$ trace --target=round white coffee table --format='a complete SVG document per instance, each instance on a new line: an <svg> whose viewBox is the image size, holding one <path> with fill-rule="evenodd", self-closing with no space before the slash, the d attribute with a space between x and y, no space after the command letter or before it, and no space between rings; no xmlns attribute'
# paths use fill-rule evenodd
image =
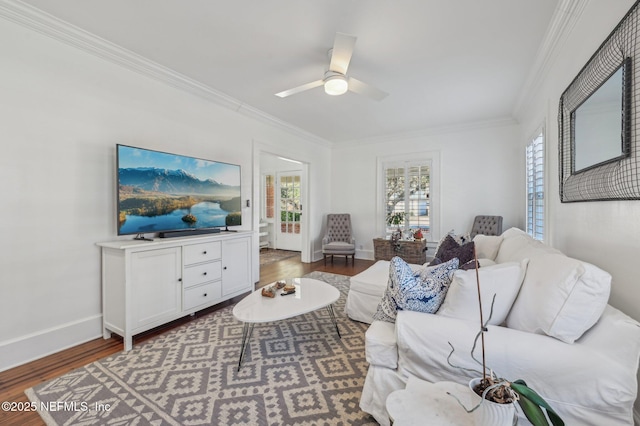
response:
<svg viewBox="0 0 640 426"><path fill-rule="evenodd" d="M238 365L238 371L240 370L246 347L256 323L266 323L290 318L326 307L333 322L339 337L341 337L332 305L340 296L339 290L331 285L319 280L308 278L294 278L295 293L282 296L282 290L278 290L276 296L272 298L262 296L261 289L256 290L237 303L233 309L233 314L236 319L244 323L241 350Z"/></svg>
<svg viewBox="0 0 640 426"><path fill-rule="evenodd" d="M387 411L394 426L420 426L424 425L435 426L471 426L475 424L473 415L466 412L458 402L447 391L459 398L461 402L470 408L470 389L466 386L451 382L430 383L410 376L405 389L392 392L387 398L386 403Z"/></svg>

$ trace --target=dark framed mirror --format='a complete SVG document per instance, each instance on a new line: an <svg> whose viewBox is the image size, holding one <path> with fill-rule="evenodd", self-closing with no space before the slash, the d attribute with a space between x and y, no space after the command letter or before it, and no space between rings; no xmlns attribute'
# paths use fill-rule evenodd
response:
<svg viewBox="0 0 640 426"><path fill-rule="evenodd" d="M640 200L640 154L638 139L640 132L637 105L640 89L637 85L640 77L640 34L637 30L640 20L640 0L631 8L578 73L560 97L558 116L559 193L561 202L605 201L614 200Z"/></svg>
<svg viewBox="0 0 640 426"><path fill-rule="evenodd" d="M608 163L617 161L628 156L630 152L631 59L626 57L622 64L610 75L581 103L571 113L571 135L572 173L579 173Z"/></svg>

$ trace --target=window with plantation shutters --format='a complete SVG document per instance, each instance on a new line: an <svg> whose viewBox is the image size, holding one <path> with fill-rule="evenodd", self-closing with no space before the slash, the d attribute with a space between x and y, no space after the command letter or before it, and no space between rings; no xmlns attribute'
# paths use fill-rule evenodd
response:
<svg viewBox="0 0 640 426"><path fill-rule="evenodd" d="M430 193L431 169L430 162L419 161L415 162L408 161L399 163L384 163L384 176L385 228L388 233L399 228L414 231L421 229L424 235L429 233L431 224L429 212L430 204Z"/></svg>
<svg viewBox="0 0 640 426"><path fill-rule="evenodd" d="M544 156L544 136L542 130L535 138L528 143L526 148L527 208L527 232L534 238L541 241L544 241L545 219L545 207Z"/></svg>

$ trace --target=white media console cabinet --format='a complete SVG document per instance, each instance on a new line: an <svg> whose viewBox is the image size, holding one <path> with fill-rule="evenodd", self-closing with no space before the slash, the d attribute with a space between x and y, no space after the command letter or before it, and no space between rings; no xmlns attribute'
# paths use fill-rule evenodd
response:
<svg viewBox="0 0 640 426"><path fill-rule="evenodd" d="M124 340L124 351L132 349L132 336L216 304L254 289L251 264L252 233L239 231L184 237L157 239L152 241L124 240L97 243L102 249L102 279L103 335L106 340L112 332L122 336Z"/></svg>

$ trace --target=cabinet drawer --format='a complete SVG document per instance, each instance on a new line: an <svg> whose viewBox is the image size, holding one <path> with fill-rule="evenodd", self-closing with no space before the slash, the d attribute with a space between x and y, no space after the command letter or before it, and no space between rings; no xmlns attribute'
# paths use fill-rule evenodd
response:
<svg viewBox="0 0 640 426"><path fill-rule="evenodd" d="M188 287L209 281L221 279L221 261L214 261L212 262L198 264L184 268L183 286Z"/></svg>
<svg viewBox="0 0 640 426"><path fill-rule="evenodd" d="M184 254L183 258L185 266L213 260L221 258L221 243L219 242L213 242L188 245L184 246Z"/></svg>
<svg viewBox="0 0 640 426"><path fill-rule="evenodd" d="M189 288L184 290L183 306L183 310L189 310L198 306L207 304L221 298L221 281L207 283L194 287Z"/></svg>

